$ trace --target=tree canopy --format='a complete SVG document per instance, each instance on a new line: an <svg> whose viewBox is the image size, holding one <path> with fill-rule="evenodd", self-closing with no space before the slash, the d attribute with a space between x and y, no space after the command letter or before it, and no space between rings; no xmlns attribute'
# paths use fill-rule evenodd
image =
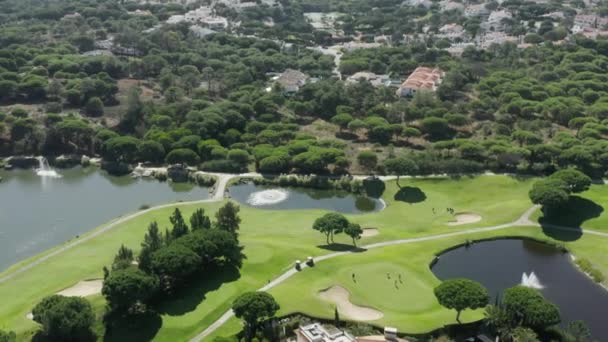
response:
<svg viewBox="0 0 608 342"><path fill-rule="evenodd" d="M522 326L541 329L560 323L560 311L555 305L545 299L540 292L534 289L522 286L517 286L505 290L502 302L507 314L511 316L513 320L522 322Z"/></svg>
<svg viewBox="0 0 608 342"><path fill-rule="evenodd" d="M274 317L275 313L280 309L279 305L271 295L265 292L247 292L240 295L232 304L232 309L236 317L241 319L244 321L250 332L253 332L259 323L267 319Z"/></svg>
<svg viewBox="0 0 608 342"><path fill-rule="evenodd" d="M459 321L460 313L466 309L477 309L485 307L489 301L488 291L480 284L474 281L466 279L450 279L444 281L434 289L435 296L441 305L449 309L455 309L457 312L457 321Z"/></svg>
<svg viewBox="0 0 608 342"><path fill-rule="evenodd" d="M71 341L89 341L93 339L93 334L91 329L95 319L91 305L86 299L78 297L67 297L59 295L53 295L45 298L32 309L33 320L42 325L42 331L44 335L54 340Z"/></svg>
<svg viewBox="0 0 608 342"><path fill-rule="evenodd" d="M326 243L329 244L331 239L332 244L333 242L333 236L340 233L344 232L349 226L349 222L347 218L343 215L338 213L328 213L318 218L314 222L312 228L326 235Z"/></svg>

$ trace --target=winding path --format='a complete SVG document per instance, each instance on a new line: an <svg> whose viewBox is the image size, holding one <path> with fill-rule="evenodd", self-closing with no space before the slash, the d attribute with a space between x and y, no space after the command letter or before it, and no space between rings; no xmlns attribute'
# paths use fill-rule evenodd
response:
<svg viewBox="0 0 608 342"><path fill-rule="evenodd" d="M390 246L415 243L475 233L493 231L504 229L517 226L540 226L540 224L531 221L530 217L540 206L534 205L516 220L510 223L486 227L469 229L455 232L433 235L424 237L405 239L386 241L362 246L360 247L367 250ZM201 341L213 333L231 318L235 315L231 310L227 310L220 318L210 325L203 331L190 340L190 342L197 342ZM299 272L293 267L258 290L259 291L267 291L280 284ZM326 260L353 253L352 251L344 251L340 252L335 252L314 258L315 264ZM580 229L580 231L590 234L608 237L608 233ZM578 231L578 229L560 226L555 226L551 225L550 227L556 229L570 231ZM302 271L308 266L304 263L301 268Z"/></svg>

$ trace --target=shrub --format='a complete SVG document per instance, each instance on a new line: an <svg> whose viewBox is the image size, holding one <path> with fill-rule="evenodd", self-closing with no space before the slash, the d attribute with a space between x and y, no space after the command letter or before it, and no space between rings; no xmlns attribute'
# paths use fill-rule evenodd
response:
<svg viewBox="0 0 608 342"><path fill-rule="evenodd" d="M87 115L94 116L99 116L103 115L104 109L103 103L100 98L96 97L91 97L87 102L85 106L85 112Z"/></svg>
<svg viewBox="0 0 608 342"><path fill-rule="evenodd" d="M243 171L243 166L233 162L229 160L213 160L202 163L200 166L200 169L206 171L214 172L237 173Z"/></svg>
<svg viewBox="0 0 608 342"><path fill-rule="evenodd" d="M185 148L180 148L182 149L177 149L173 150L167 154L166 159L165 157L167 163L172 164L182 163L193 166L199 164L200 160L199 156L193 151Z"/></svg>
<svg viewBox="0 0 608 342"><path fill-rule="evenodd" d="M583 258L578 258L575 262L581 270L589 275L595 282L600 283L604 281L605 277L602 272L595 268L591 262L587 259Z"/></svg>
<svg viewBox="0 0 608 342"><path fill-rule="evenodd" d="M217 180L216 177L210 175L206 175L201 173L193 173L189 175L191 181L195 183L200 186L209 187L214 186Z"/></svg>
<svg viewBox="0 0 608 342"><path fill-rule="evenodd" d="M229 160L240 165L246 166L248 164L249 160L249 154L247 151L240 149L233 149L228 152L227 157Z"/></svg>
<svg viewBox="0 0 608 342"><path fill-rule="evenodd" d="M19 107L15 107L11 112L11 114L15 117L21 118L25 118L28 117L29 113L23 108Z"/></svg>

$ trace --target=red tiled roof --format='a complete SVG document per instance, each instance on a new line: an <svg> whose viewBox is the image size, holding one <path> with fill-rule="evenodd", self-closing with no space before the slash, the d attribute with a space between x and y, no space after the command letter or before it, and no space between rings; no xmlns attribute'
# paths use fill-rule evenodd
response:
<svg viewBox="0 0 608 342"><path fill-rule="evenodd" d="M414 70L414 71L401 86L401 88L428 89L433 89L442 77L443 73L439 68L419 67Z"/></svg>

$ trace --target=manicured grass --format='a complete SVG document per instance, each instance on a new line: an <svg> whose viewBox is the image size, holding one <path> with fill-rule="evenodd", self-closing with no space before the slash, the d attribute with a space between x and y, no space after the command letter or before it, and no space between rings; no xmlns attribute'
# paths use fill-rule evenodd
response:
<svg viewBox="0 0 608 342"><path fill-rule="evenodd" d="M527 193L534 179L502 176L481 176L476 177L444 178L401 179L400 184L406 198L418 199L418 188L426 199L421 202L410 203L401 201L395 198L400 190L394 181L387 183L383 197L386 201L387 207L384 211L352 218L364 227L380 227L383 236L377 239L387 240L431 232L444 232L465 228L490 226L512 222L533 205L528 198ZM482 216L482 220L476 223L460 226L446 226L447 221L453 220L453 216L447 213L446 208L452 208L457 212L474 212ZM415 195L408 196L408 192Z"/></svg>
<svg viewBox="0 0 608 342"><path fill-rule="evenodd" d="M545 217L539 210L533 218L540 219L540 222L546 222L564 226L579 227L601 231L608 231L608 213L604 207L608 202L608 185L592 185L588 191L571 196L568 205L556 212L551 214L551 217Z"/></svg>
<svg viewBox="0 0 608 342"><path fill-rule="evenodd" d="M358 305L371 307L384 312L384 317L374 323L380 326L388 325L395 326L401 331L412 333L420 333L435 329L443 325L455 323L455 311L442 308L435 299L432 289L440 283L430 270L429 265L435 254L446 248L463 243L468 239L479 239L497 236L526 236L549 240L538 227L516 227L503 230L442 239L398 246L386 247L348 255L322 262L310 269L306 269L270 291L281 305L280 314L299 312L320 317L333 318L335 304L321 300L317 292L338 284L350 291L350 301ZM566 245L575 255L593 260L596 266L604 272L608 272L608 261L603 246L608 242L608 238L584 235L580 239ZM461 320L465 322L482 318L483 310L473 311L464 311ZM395 282L399 273L402 277L403 283ZM354 272L356 277L352 278Z"/></svg>
<svg viewBox="0 0 608 342"><path fill-rule="evenodd" d="M187 285L179 295L159 308L163 324L151 333L155 340L162 341L186 340L214 321L230 306L233 299L244 291L257 289L292 265L294 260L329 253L324 237L311 229L312 222L324 212L319 210L269 211L243 207L240 239L245 247L246 260L239 274L223 274L222 282L207 281ZM472 178L452 179L401 179L401 186L419 187L426 197L424 201L411 204L394 199L398 189L395 182L388 182L383 197L389 206L383 212L364 215L350 215L350 219L368 227L374 227L380 229L380 235L365 239L360 243L368 243L399 238L421 236L462 229L511 222L521 215L530 205L526 195L532 181L500 176L481 176ZM149 223L156 219L163 228L169 225L168 218L173 208L166 208L148 213L127 222L106 233L65 252L2 284L0 294L4 304L0 306L0 326L17 331L23 340L37 325L24 317L40 299L83 280L102 276L101 267L110 264L115 253L122 243L137 250ZM483 221L474 224L459 226L446 226L451 217L445 210L448 206L458 211L472 211L482 215ZM194 209L202 206L178 204L187 218ZM202 204L208 213L214 213L222 203ZM344 236L338 236L335 242L350 246L350 239ZM103 299L95 299L96 307L103 308ZM348 271L340 271L342 276L349 275ZM397 263L391 267L404 267Z"/></svg>

